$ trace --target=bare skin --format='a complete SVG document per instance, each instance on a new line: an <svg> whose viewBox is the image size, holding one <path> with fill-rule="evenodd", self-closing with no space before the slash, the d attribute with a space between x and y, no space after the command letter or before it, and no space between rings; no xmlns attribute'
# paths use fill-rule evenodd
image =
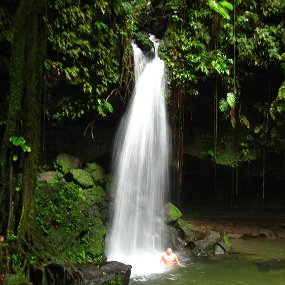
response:
<svg viewBox="0 0 285 285"><path fill-rule="evenodd" d="M173 253L171 248L167 248L166 253L165 252L161 258L160 262L165 264L167 266L173 266L171 265L176 264L183 267L183 266L179 261L176 255Z"/></svg>

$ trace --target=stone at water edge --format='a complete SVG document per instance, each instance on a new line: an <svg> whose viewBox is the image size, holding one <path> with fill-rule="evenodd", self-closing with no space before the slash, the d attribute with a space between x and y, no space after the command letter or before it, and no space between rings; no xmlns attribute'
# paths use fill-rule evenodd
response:
<svg viewBox="0 0 285 285"><path fill-rule="evenodd" d="M192 225L186 221L180 218L177 221L176 226L178 229L182 231L184 240L188 243L194 240L195 237L197 233L197 229L194 228L193 225Z"/></svg>
<svg viewBox="0 0 285 285"><path fill-rule="evenodd" d="M85 285L98 285L107 283L108 284L115 284L128 285L130 280L131 271L132 265L127 265L123 263L115 261L110 261L100 265L85 264L77 266L78 270L82 273L83 280ZM121 283L110 283L120 279Z"/></svg>
<svg viewBox="0 0 285 285"><path fill-rule="evenodd" d="M220 239L221 239L221 235L217 232L213 231L210 231L206 237L202 240L195 241L193 242L197 248L208 251L213 249L216 244L219 243Z"/></svg>

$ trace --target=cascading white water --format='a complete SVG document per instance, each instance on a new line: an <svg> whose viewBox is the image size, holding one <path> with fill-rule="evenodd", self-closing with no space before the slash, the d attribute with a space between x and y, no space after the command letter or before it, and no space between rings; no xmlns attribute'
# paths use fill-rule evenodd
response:
<svg viewBox="0 0 285 285"><path fill-rule="evenodd" d="M113 161L114 169L114 178L113 189L115 196L113 218L106 243L106 254L109 260L117 260L133 266L131 275L144 274L163 271L159 260L165 245L165 232L164 209L168 191L169 181L169 132L165 102L166 83L165 78L165 64L158 56L157 52L159 43L152 36L151 38L154 44L153 57L147 56L133 43L133 48L135 68L135 90L125 115L122 120L116 136Z"/></svg>

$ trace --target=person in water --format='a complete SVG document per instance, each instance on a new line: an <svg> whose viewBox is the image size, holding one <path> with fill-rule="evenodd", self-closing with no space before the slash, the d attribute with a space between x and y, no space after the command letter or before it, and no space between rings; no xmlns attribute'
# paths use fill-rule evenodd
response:
<svg viewBox="0 0 285 285"><path fill-rule="evenodd" d="M166 253L165 252L161 258L160 262L163 263L167 266L173 266L171 265L176 264L182 267L184 266L179 262L179 261L176 255L173 253L171 248L167 248Z"/></svg>

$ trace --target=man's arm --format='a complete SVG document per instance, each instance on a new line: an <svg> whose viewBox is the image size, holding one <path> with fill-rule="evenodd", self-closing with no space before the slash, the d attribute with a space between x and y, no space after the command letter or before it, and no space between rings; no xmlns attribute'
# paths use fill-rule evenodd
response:
<svg viewBox="0 0 285 285"><path fill-rule="evenodd" d="M174 256L174 260L180 267L181 265L181 264L178 259L176 255Z"/></svg>

